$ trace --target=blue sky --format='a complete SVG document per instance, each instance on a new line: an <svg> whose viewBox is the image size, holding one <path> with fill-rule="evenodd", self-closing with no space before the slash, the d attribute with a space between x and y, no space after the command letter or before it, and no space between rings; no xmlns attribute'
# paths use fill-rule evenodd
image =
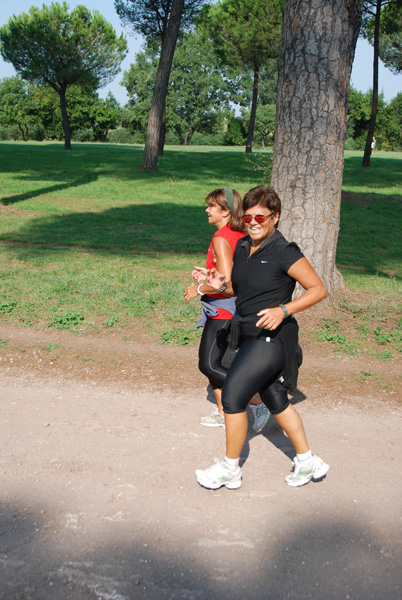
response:
<svg viewBox="0 0 402 600"><path fill-rule="evenodd" d="M118 33L124 31L129 45L129 52L122 64L122 71L127 70L134 59L135 53L141 50L142 41L139 36L131 36L128 29L123 29L114 8L114 0L71 0L67 3L72 8L82 3L91 10L98 10L114 27ZM372 48L365 40L359 39L356 50L351 79L352 85L359 90L364 92L372 87L372 68L373 52ZM10 17L28 11L32 4L39 7L43 4L49 5L53 2L46 0L13 0L9 2L0 0L0 25L6 24ZM385 100L389 101L402 91L402 74L395 76L380 62L379 79L379 89L384 92ZM125 104L127 100L125 89L119 84L121 77L121 72L114 81L100 91L100 95L104 97L110 89L121 105ZM10 63L5 63L0 56L0 79L14 75L15 71Z"/></svg>

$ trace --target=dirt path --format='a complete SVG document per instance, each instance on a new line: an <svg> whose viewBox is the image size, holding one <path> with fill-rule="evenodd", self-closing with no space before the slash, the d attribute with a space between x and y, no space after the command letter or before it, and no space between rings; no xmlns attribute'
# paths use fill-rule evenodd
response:
<svg viewBox="0 0 402 600"><path fill-rule="evenodd" d="M361 366L308 353L299 385L307 398L298 404L312 445L332 467L325 481L292 490L283 480L291 468L292 447L272 420L260 436L250 431L244 451L243 487L236 491L208 491L198 486L193 475L194 468L209 466L215 456L222 457L224 431L200 427L197 420L212 409L203 379L196 371L196 348L167 348L117 336L76 338L52 332L44 334L10 328L0 336L9 342L0 355L0 438L2 442L0 504L0 600L131 600L304 599L398 600L401 596L401 565L400 390L394 385L386 389L366 384L355 377Z"/></svg>

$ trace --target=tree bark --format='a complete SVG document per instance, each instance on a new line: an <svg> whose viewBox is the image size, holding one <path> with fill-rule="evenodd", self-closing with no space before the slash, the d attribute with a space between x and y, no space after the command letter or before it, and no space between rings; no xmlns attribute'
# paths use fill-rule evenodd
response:
<svg viewBox="0 0 402 600"><path fill-rule="evenodd" d="M197 128L196 126L191 126L187 134L187 136L184 142L184 145L190 145L191 140Z"/></svg>
<svg viewBox="0 0 402 600"><path fill-rule="evenodd" d="M251 108L249 125L248 130L248 135L246 144L246 148L245 152L248 154L252 154L252 146L254 134L256 113L258 97L259 75L259 65L254 65L253 91Z"/></svg>
<svg viewBox="0 0 402 600"><path fill-rule="evenodd" d="M373 45L374 49L373 66L373 84L372 99L371 112L367 137L363 159L363 166L366 167L370 166L370 158L372 150L372 144L376 123L378 107L378 90L379 56L380 21L381 17L382 0L377 0L375 19L375 25Z"/></svg>
<svg viewBox="0 0 402 600"><path fill-rule="evenodd" d="M166 99L165 97L163 104L162 112L161 127L159 138L158 151L158 157L163 156L164 148L166 133Z"/></svg>
<svg viewBox="0 0 402 600"><path fill-rule="evenodd" d="M285 0L282 38L279 67L277 117L272 174L272 185L282 199L282 212L280 229L289 241L296 241L323 281L330 296L336 291L344 287L343 279L336 267L336 250L339 228L347 111L351 71L357 38L361 23L363 0Z"/></svg>
<svg viewBox="0 0 402 600"><path fill-rule="evenodd" d="M69 119L66 107L66 88L62 87L62 88L56 90L59 95L60 99L60 105L62 116L63 126L65 137L65 145L64 150L72 150L71 143L71 131L70 126Z"/></svg>
<svg viewBox="0 0 402 600"><path fill-rule="evenodd" d="M152 170L156 170L158 156L160 149L159 144L162 127L163 114L168 85L172 62L184 7L184 0L173 0L171 12L167 29L162 44L161 52L155 84L147 129L145 147L141 166L145 169Z"/></svg>

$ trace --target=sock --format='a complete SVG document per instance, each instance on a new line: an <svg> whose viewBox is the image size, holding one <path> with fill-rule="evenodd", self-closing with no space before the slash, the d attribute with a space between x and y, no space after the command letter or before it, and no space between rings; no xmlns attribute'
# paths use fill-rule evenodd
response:
<svg viewBox="0 0 402 600"><path fill-rule="evenodd" d="M235 459L227 458L229 457L225 456L224 461L229 465L231 469L233 469L239 465L239 458Z"/></svg>
<svg viewBox="0 0 402 600"><path fill-rule="evenodd" d="M309 450L306 452L301 454L297 454L297 457L299 461L305 461L309 460L312 456L312 454L311 450Z"/></svg>

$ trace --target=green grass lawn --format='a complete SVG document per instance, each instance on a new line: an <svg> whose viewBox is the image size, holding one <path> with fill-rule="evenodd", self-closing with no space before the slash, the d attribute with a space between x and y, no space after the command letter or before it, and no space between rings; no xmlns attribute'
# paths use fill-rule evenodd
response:
<svg viewBox="0 0 402 600"><path fill-rule="evenodd" d="M192 147L168 147L159 162L159 171L154 173L139 171L143 147L132 145L75 144L72 152L65 152L60 143L15 143L1 142L0 147L0 319L16 321L26 326L43 327L49 325L80 331L123 325L136 317L160 331L167 324L189 326L195 321L199 310L198 303L184 304L182 294L194 263L204 263L207 245L213 232L205 217L203 203L205 196L212 188L233 186L243 195L250 187L262 183L262 174L252 166L258 155L246 159L243 148ZM375 153L370 169L361 168L361 154L346 151L338 260L348 288L366 290L385 298L392 304L401 292L402 170L402 153Z"/></svg>

